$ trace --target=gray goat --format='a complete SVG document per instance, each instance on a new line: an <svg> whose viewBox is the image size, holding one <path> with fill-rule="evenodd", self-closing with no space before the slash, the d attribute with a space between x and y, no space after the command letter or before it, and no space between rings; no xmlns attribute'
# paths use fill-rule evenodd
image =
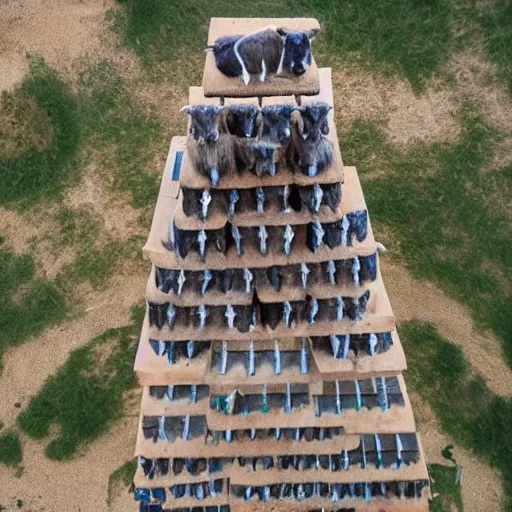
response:
<svg viewBox="0 0 512 512"><path fill-rule="evenodd" d="M213 49L217 67L225 75L231 77L241 76L246 85L250 84L251 75L258 75L260 81L264 81L269 74L277 74L290 73L297 76L304 74L311 64L311 41L318 32L316 28L308 32L291 31L281 28L269 27L245 35L225 36L220 38L211 46L206 49Z"/></svg>
<svg viewBox="0 0 512 512"><path fill-rule="evenodd" d="M292 126L292 141L290 146L291 162L300 169L303 174L312 177L322 173L332 164L334 148L332 143L326 136L329 132L327 116L332 107L324 103L316 103L303 107L296 108L300 113L300 118Z"/></svg>
<svg viewBox="0 0 512 512"><path fill-rule="evenodd" d="M190 116L190 128L187 140L187 148L193 165L197 172L210 179L211 185L216 186L219 182L221 177L236 168L233 136L228 133L223 107L211 105L184 106L181 110Z"/></svg>

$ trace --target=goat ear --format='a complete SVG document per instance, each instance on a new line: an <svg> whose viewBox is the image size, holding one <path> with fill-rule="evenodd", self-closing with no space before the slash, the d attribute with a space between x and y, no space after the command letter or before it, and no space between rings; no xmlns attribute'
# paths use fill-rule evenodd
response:
<svg viewBox="0 0 512 512"><path fill-rule="evenodd" d="M285 29L281 27L280 27L276 29L277 32L280 36L285 37L288 33L289 32Z"/></svg>
<svg viewBox="0 0 512 512"><path fill-rule="evenodd" d="M191 111L191 107L187 105L187 106L182 107L180 110L182 112L189 114Z"/></svg>
<svg viewBox="0 0 512 512"><path fill-rule="evenodd" d="M309 31L308 36L311 41L318 33L320 29L313 29Z"/></svg>

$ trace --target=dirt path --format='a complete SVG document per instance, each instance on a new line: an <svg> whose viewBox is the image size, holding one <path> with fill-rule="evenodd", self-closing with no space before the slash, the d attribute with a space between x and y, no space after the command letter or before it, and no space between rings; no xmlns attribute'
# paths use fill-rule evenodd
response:
<svg viewBox="0 0 512 512"><path fill-rule="evenodd" d="M403 265L391 262L384 256L381 260L381 268L384 281L398 324L410 320L433 323L440 335L460 346L471 367L472 371L479 374L494 393L504 396L512 396L512 372L506 364L503 356L500 342L489 332L483 333L476 330L471 315L468 310L456 301L447 296L443 291L434 284L416 279L410 275Z"/></svg>
<svg viewBox="0 0 512 512"><path fill-rule="evenodd" d="M410 394L412 404L426 459L429 464L435 463L444 464L449 464L441 455L441 451L450 444L454 445L453 453L458 465L462 466L463 470L461 482L462 499L465 512L479 512L500 511L504 496L499 473L480 461L470 452L460 447L448 437L442 433L441 427L428 403L416 394Z"/></svg>
<svg viewBox="0 0 512 512"><path fill-rule="evenodd" d="M23 510L34 512L62 512L63 504L67 503L65 509L80 512L107 512L109 508L107 503L109 475L133 456L137 429L138 416L134 415L117 422L112 432L94 442L76 459L69 462L52 462L45 456L44 449L47 442L41 443L23 437L24 448L23 475L19 478L14 477L14 470L0 470L0 488L2 492L0 498L0 509L8 512L20 510L16 504L18 499L23 501ZM118 512L136 509L132 496L124 492L117 500L114 510Z"/></svg>

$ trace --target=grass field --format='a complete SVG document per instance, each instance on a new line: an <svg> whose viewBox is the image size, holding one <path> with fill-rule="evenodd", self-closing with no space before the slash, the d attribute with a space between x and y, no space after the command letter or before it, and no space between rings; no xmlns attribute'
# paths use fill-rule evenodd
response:
<svg viewBox="0 0 512 512"><path fill-rule="evenodd" d="M389 247L389 254L412 274L432 284L464 306L482 333L501 342L502 356L512 368L511 274L510 188L512 177L512 4L507 0L472 2L460 0L357 0L286 0L278 3L260 0L241 5L226 1L118 0L113 8L103 10L93 29L99 34L95 50L57 59L42 48L28 56L28 68L0 99L0 297L0 380L4 360L50 328L86 317L95 306L92 299L100 292L108 294L116 277L127 290L136 274L148 270L136 264L149 226L170 136L185 133L186 119L178 110L186 101L188 85L200 83L208 23L210 16L315 16L321 21L322 31L313 44L318 63L343 72L334 84L337 121L344 163L358 167L374 230ZM15 416L0 433L0 464L21 468L24 442L42 439L51 460L75 459L100 436L106 435L123 412L123 394L134 385L131 370L140 319L139 310L127 326L108 330L71 353ZM508 445L512 415L510 397L496 395L465 360L464 351L437 334L436 327L412 322L400 328L409 363L407 382L433 409L445 434L501 473L507 498L503 508L512 511L511 454ZM406 127L392 128L391 117L400 108L418 111L418 124L426 108L440 125L437 138L408 136ZM433 510L449 510L452 502L461 510L460 488L452 486L454 468L433 466L442 499L434 501ZM112 474L111 489L119 487L134 468L128 463ZM352 92L342 80L348 76L358 76ZM456 134L441 126L449 115ZM371 82L375 87L363 93L356 87ZM70 20L86 23L89 18L70 15Z"/></svg>

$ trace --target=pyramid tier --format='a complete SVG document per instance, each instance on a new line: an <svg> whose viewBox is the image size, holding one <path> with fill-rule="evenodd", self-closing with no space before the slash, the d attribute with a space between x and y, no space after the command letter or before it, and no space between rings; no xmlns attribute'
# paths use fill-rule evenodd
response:
<svg viewBox="0 0 512 512"><path fill-rule="evenodd" d="M228 223L241 227L259 226L294 225L314 222L331 223L340 220L347 213L365 208L358 208L357 199L349 196L344 202L341 197L344 191L350 188L353 184L346 185L346 181L342 184L337 183L319 185L322 190L321 204L317 212L310 208L313 187L289 187L287 192L288 196L286 209L284 203L285 190L284 186L237 189L239 199L235 206L234 214L229 214L230 194L233 189L209 191L211 199L206 218L202 219L201 202L204 190L181 188L175 212L174 219L177 228L184 230L208 230L221 229ZM262 190L264 195L263 213L257 211L257 201L258 195Z"/></svg>
<svg viewBox="0 0 512 512"><path fill-rule="evenodd" d="M330 223L311 223L304 225L288 225L237 227L230 223L218 230L181 230L172 222L167 238L162 240L162 245L180 259L186 261L213 262L218 256L226 258L235 257L244 262L243 267L250 267L248 255L259 261L251 266L272 266L268 257L288 258L307 249L312 255L325 248L334 252L341 248L348 248L364 242L368 235L368 217L365 209L347 214L340 220Z"/></svg>
<svg viewBox="0 0 512 512"><path fill-rule="evenodd" d="M235 458L229 477L231 485L253 486L258 485L271 485L278 482L295 483L305 483L313 481L318 481L330 483L384 482L390 482L400 480L405 481L428 480L428 472L425 462L422 457L418 462L407 465L403 464L398 470L394 467L387 468L383 467L378 468L373 465L369 465L365 468L356 465L347 470L332 471L318 468L298 471L294 469L285 470L276 468L254 471L247 465L243 468Z"/></svg>
<svg viewBox="0 0 512 512"><path fill-rule="evenodd" d="M283 500L273 500L266 502L249 502L231 497L229 502L230 512L429 512L429 491L424 491L424 495L420 498L401 499L396 497L390 498L373 498L369 504L363 498L350 500L346 499L333 503L331 499L327 498L319 498L301 501L289 499ZM182 512L189 512L184 509Z"/></svg>
<svg viewBox="0 0 512 512"><path fill-rule="evenodd" d="M310 384L316 393L321 393L323 389L319 373L309 352L309 344L300 338L290 338L292 339L262 341L252 342L253 354L252 364L250 360L250 341L226 342L227 350L224 368L223 361L222 342L213 342L211 364L204 381L219 389L224 389L227 394L236 388L251 386L253 390L242 391L249 393L261 393L263 384L267 386L269 393L272 386L282 386L288 383L297 384ZM276 344L279 351L278 360L276 356Z"/></svg>
<svg viewBox="0 0 512 512"><path fill-rule="evenodd" d="M231 431L231 442L226 441L227 430L218 431L206 430L196 437L185 440L180 436L173 441L161 440L154 441L152 437L145 438L143 429L144 418L141 414L138 430L135 454L150 458L167 458L171 457L198 458L252 456L258 457L263 453L269 455L296 454L325 454L340 453L344 450L353 450L360 446L360 438L358 434L348 435L340 428L328 428L324 429L303 427L296 429L281 429L282 435L276 439L276 429L268 430L255 430L253 439L250 430Z"/></svg>
<svg viewBox="0 0 512 512"><path fill-rule="evenodd" d="M274 382L271 378L267 384L254 383L248 379L232 384L225 383L199 384L176 384L144 387L140 411L146 416L185 416L189 414L193 416L209 415L210 411L218 418L222 413L227 416L226 421L229 426L234 418L243 418L249 424L239 428L251 428L250 419L263 413L263 418L272 422L272 427L281 426L279 422L274 420L284 413L290 415L283 420L284 422L313 405L316 417L335 414L342 417L346 411L365 409L371 410L381 408L385 413L389 408L405 406L404 389L397 376L384 377L363 375L354 380L335 379L331 381L300 382L294 375L290 382ZM267 428L255 423L254 428Z"/></svg>
<svg viewBox="0 0 512 512"><path fill-rule="evenodd" d="M256 386L267 384L267 386L290 383L309 383L314 394L322 393L323 388L320 372L315 361L320 360L321 370L328 369L322 377L332 379L366 379L376 375L388 376L397 375L405 364L401 355L403 351L398 338L393 334L394 343L387 345L382 353L377 352L372 356L366 353L358 356L351 348L346 359L333 359L323 348L320 357L315 349L312 356L308 353L307 373L301 373L301 349L303 345L303 338L281 339L253 342L255 356L252 376L249 366L249 341L235 341L227 342L227 353L224 373L221 372L221 352L222 342L214 341L210 352L211 342L194 342L194 353L189 355L186 351L187 342L159 342L155 340L149 342L147 329L142 334L136 358L135 371L140 385L165 386L176 384L188 385L205 383L224 389L235 386ZM276 356L276 343L278 349L279 360ZM361 335L367 339L370 335Z"/></svg>
<svg viewBox="0 0 512 512"><path fill-rule="evenodd" d="M319 68L319 75L320 89L318 93L314 95L300 96L294 94L278 96L232 97L228 97L224 98L224 105L248 104L259 105L260 101L262 107L275 104L281 104L304 105L319 102L324 102L334 107L333 91L332 86L332 68ZM191 86L189 89L189 105L201 105L206 104L221 105L221 97L209 97L205 96L203 87Z"/></svg>
<svg viewBox="0 0 512 512"><path fill-rule="evenodd" d="M355 167L344 168L344 173L350 173L341 186L344 201L340 207L337 189L341 181L337 180L327 184L319 184L323 191L322 201L318 214L309 211L308 204L304 202L304 194L310 194L314 184L290 189L290 208L283 211L283 185L264 187L266 205L263 213L258 213L256 206L256 189L263 185L259 183L252 187L238 189L244 209L236 208L234 214L228 214L229 196L232 189L210 189L211 199L208 209L209 213L204 221L199 217L201 193L206 189L181 187L179 183L186 143L186 137L173 137L161 183L159 197L176 199L180 195L178 202L165 201L165 211L174 213L177 226L183 229L217 229L225 225L228 220L237 226L264 225L302 224L319 219L323 222L332 222L339 219L347 212L366 209L366 205ZM302 192L303 197L293 196L298 192ZM300 201L302 210L297 210ZM167 215L170 219L174 215ZM187 201L186 206L182 201Z"/></svg>
<svg viewBox="0 0 512 512"><path fill-rule="evenodd" d="M311 349L303 353L304 339L298 338L283 340L257 341L253 342L253 355L251 360L250 342L246 341L226 342L225 361L223 357L222 342L215 341L212 345L211 365L207 371L205 382L218 387L222 386L229 391L229 386L240 386L241 382L248 386L283 384L290 383L309 383L312 394L321 394L323 390L323 379L330 380L340 379L342 380L367 379L377 375L386 377L399 375L406 365L403 350L397 334L379 333L377 339L392 338L392 343L385 344L379 340L373 356L361 350L359 355L350 347L347 357L335 359L322 347L319 357L317 353L311 354ZM359 340L348 346L362 343L372 335L350 336ZM294 341L295 347L283 345L283 341ZM316 362L318 358L323 366L320 370Z"/></svg>
<svg viewBox="0 0 512 512"><path fill-rule="evenodd" d="M315 480L333 483L345 483L367 481L419 480L428 478L428 473L421 448L415 434L389 434L387 435L368 435L360 436L360 445L354 449L333 454L271 455L262 454L256 457L185 458L155 459L139 457L137 470L134 481L136 487L156 488L170 486L177 483L198 482L208 479L229 478L232 485L265 485L278 482L300 483ZM398 454L396 441L397 437L402 444L402 451ZM381 444L381 452L376 451L376 437ZM380 456L381 464L376 464Z"/></svg>
<svg viewBox="0 0 512 512"><path fill-rule="evenodd" d="M372 332L389 332L395 328L395 321L386 291L382 283L376 282L371 295L367 291L357 299L343 298L345 305L343 320L336 321L338 300L334 299L318 300L318 311L316 323L309 323L311 301L298 301L290 303L291 311L291 323L287 324L277 316L274 330L270 326L274 326L274 317L262 317L261 312L265 315L283 313L283 303L257 305L253 307L243 306L233 306L231 313L235 313L234 328L229 328L229 307L217 306L206 308L207 314L204 328L200 328L199 309L170 306L166 303L161 304L149 303L145 321L149 324L149 338L169 341L190 340L258 340L291 337L328 336L334 333L353 334L362 334ZM168 323L171 307L174 318L171 329ZM360 320L354 319L357 315L361 316ZM251 331L250 323L254 326Z"/></svg>
<svg viewBox="0 0 512 512"><path fill-rule="evenodd" d="M262 82L254 76L248 85L244 84L241 77L229 77L220 72L216 66L215 59L212 51L207 51L202 83L205 96L249 97L253 96L268 96L297 94L312 95L318 93L320 86L318 70L313 57L310 66L302 76L284 75L270 75ZM219 37L234 35L243 35L272 26L276 28L280 27L295 31L307 31L320 28L318 21L312 18L211 18L208 37L208 45L212 46Z"/></svg>
<svg viewBox="0 0 512 512"><path fill-rule="evenodd" d="M347 434L375 433L414 432L415 426L411 407L402 376L385 379L389 382L393 379L399 383L385 389L383 381L377 381L378 394L362 393L358 387L364 385L366 381L342 381L337 384L344 390L338 397L326 393L310 397L308 393L300 393L300 387L305 384L295 384L291 386L292 394L286 396L284 393L266 394L267 412L262 414L264 399L261 395L242 395L243 402L248 408L248 414L222 412L229 406L230 397L225 395L210 395L210 407L205 415L192 415L187 411L179 415L153 416L143 416L143 428L145 437L150 438L161 435L174 442L184 436L188 439L206 435L207 431L266 429L295 429L307 427L318 428L343 428ZM356 393L346 389L351 384L356 386ZM382 387L385 391L381 395ZM386 406L384 410L383 399Z"/></svg>
<svg viewBox="0 0 512 512"><path fill-rule="evenodd" d="M275 176L266 175L259 177L247 169L239 173L234 167L220 178L219 182L216 186L212 186L210 179L199 173L194 167L189 152L185 148L179 179L181 187L194 189L207 190L243 189L261 187L273 187L285 185L310 186L318 183L322 184L343 182L343 165L338 138L334 121L330 117L329 122L329 133L327 137L333 145L334 151L332 165L316 176L307 176L296 170L281 165Z"/></svg>
<svg viewBox="0 0 512 512"><path fill-rule="evenodd" d="M228 503L229 497L229 483L227 479L217 478L214 480L209 480L188 484L183 484L179 483L175 484L169 488L136 488L135 493L135 499L146 503L155 500L159 503L165 503L166 509L194 507L199 504L203 507L220 506Z"/></svg>
<svg viewBox="0 0 512 512"><path fill-rule="evenodd" d="M213 430L219 430L228 428L232 430L249 429L317 427L343 427L348 434L355 433L373 433L412 432L416 429L410 403L402 377L398 376L399 389L396 395L388 394L389 408L385 411L379 407L377 397L372 395L360 397L362 405L358 404L355 395L341 395L341 414L336 413L334 396L320 395L312 395L308 402L304 396L298 394L296 399L292 394L290 412L285 412L285 395L276 395L273 405L269 396L269 409L267 413L261 415L261 408L245 414L227 414L210 408L205 416L209 428ZM256 395L254 400L258 406L262 400ZM319 406L321 413L317 415Z"/></svg>
<svg viewBox="0 0 512 512"><path fill-rule="evenodd" d="M307 246L307 239L308 225L302 225L294 226L294 237L291 243L291 253L286 256L280 243L277 248L269 244L267 254L261 254L257 243L243 245L244 252L240 257L234 244L224 253L219 251L208 243L204 261L202 261L198 252L190 250L185 258L181 258L172 250L168 248L170 240L170 229L173 220L172 213L176 204L176 199L160 195L155 211L152 227L147 241L143 249L143 255L158 267L170 269L205 270L236 268L266 268L276 265L282 266L289 265L347 259L375 254L376 246L370 221L365 214L367 221L366 237L360 243L355 236L350 241L353 245L339 245L331 249L324 243L314 252ZM356 210L350 214L356 216ZM357 212L364 212L364 208ZM241 231L249 228L240 228Z"/></svg>
<svg viewBox="0 0 512 512"><path fill-rule="evenodd" d="M283 187L266 187L262 189L265 197L263 214L257 211L257 188L238 189L240 204L245 205L243 210L236 205L234 214L229 214L228 210L230 190L212 190L210 194L212 198L206 220L200 217L201 208L200 204L202 191L198 190L183 188L178 198L174 218L177 227L184 230L215 229L221 229L228 222L237 226L242 227L266 225L266 226L307 224L313 222L331 223L340 220L346 214L367 209L355 167L344 167L345 181L338 186L338 182L320 185L322 192L321 205L318 212L310 211L308 204L305 200L312 193L312 186L291 188L288 200L289 208L285 210L283 200Z"/></svg>
<svg viewBox="0 0 512 512"><path fill-rule="evenodd" d="M326 337L310 338L310 343L311 353L321 377L326 380L341 374L345 378L359 378L357 375L377 373L384 376L395 375L406 370L407 366L404 351L397 333L395 329L391 334L392 342L386 350L380 353L376 353L372 356L366 350L357 355L353 348L353 342L349 344L349 352L346 357L334 357L331 340ZM342 339L340 345L344 344ZM340 349L337 350L339 355Z"/></svg>
<svg viewBox="0 0 512 512"><path fill-rule="evenodd" d="M144 416L184 416L188 414L195 416L206 415L211 406L212 397L229 394L236 388L241 394L254 395L261 395L263 391L263 384L245 383L240 383L233 385L226 384L187 384L160 386L144 386L141 404L141 411ZM266 385L266 394L286 394L286 383L271 383ZM293 385L302 384L305 388L306 393L322 394L323 388L321 381L308 387L309 383L300 383L294 382Z"/></svg>
<svg viewBox="0 0 512 512"><path fill-rule="evenodd" d="M146 289L146 298L148 302L159 303L168 302L178 306L188 307L196 305L247 305L252 304L256 292L259 302L266 303L303 300L308 296L320 299L333 298L338 296L357 297L369 289L371 294L373 288L378 287L374 282L380 280L377 253L373 255L350 259L307 264L307 275L302 265L298 264L290 266L274 266L267 268L232 269L201 271L170 270L152 266ZM356 263L359 269L355 274L353 270Z"/></svg>
<svg viewBox="0 0 512 512"><path fill-rule="evenodd" d="M168 302L177 306L186 307L201 305L224 305L228 304L237 305L250 305L253 301L254 290L252 288L248 294L244 289L236 290L232 289L228 291L211 286L203 296L200 289L203 285L203 272L188 271L183 274L186 278L182 291L178 296L179 285L179 271L172 271L175 277L172 283L169 287L169 292L165 293L162 289L166 289L166 283L161 281L157 284L157 271L154 265L152 265L146 288L146 299L150 302ZM158 278L167 274L166 269L160 269ZM172 281L167 277L167 282ZM160 283L160 290L158 286Z"/></svg>

